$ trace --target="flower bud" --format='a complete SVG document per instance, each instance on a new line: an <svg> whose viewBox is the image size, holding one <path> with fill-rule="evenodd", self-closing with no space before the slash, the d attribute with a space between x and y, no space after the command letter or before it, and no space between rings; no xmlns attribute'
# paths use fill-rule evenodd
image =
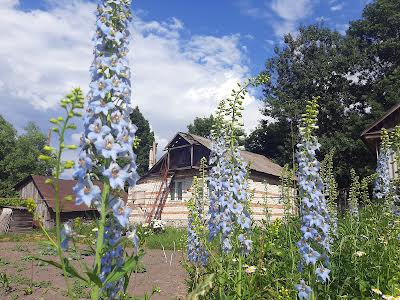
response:
<svg viewBox="0 0 400 300"><path fill-rule="evenodd" d="M44 161L48 161L52 158L46 155L39 155L39 160Z"/></svg>
<svg viewBox="0 0 400 300"><path fill-rule="evenodd" d="M67 201L72 201L73 199L72 195L68 195L64 197L64 200Z"/></svg>
<svg viewBox="0 0 400 300"><path fill-rule="evenodd" d="M54 148L46 145L46 146L43 147L43 150L50 152L54 150Z"/></svg>

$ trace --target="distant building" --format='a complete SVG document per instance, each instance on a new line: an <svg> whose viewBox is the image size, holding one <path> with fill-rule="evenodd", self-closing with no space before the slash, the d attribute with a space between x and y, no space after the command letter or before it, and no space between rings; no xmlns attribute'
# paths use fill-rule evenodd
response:
<svg viewBox="0 0 400 300"><path fill-rule="evenodd" d="M389 132L393 131L396 126L400 124L400 103L394 106L389 110L380 118L363 131L361 135L361 138L371 151L378 156L381 139L381 129L384 128ZM394 157L392 156L389 163L390 175L393 179L396 175L397 167L394 161Z"/></svg>
<svg viewBox="0 0 400 300"><path fill-rule="evenodd" d="M22 199L26 199L30 198L34 199L37 207L36 210L36 214L40 216L44 223L45 228L50 228L55 226L55 192L52 186L45 183L45 180L51 177L32 175L27 177L15 186L15 189L19 192ZM75 205L75 197L72 189L76 185L77 181L73 180L66 180L60 179L60 187L59 189L61 218L62 222L78 217L90 219L98 217L98 211L94 208L90 208L83 204L79 205ZM73 195L73 200L71 201L63 200L66 195Z"/></svg>
<svg viewBox="0 0 400 300"><path fill-rule="evenodd" d="M192 195L191 188L194 176L199 176L200 161L203 156L208 160L210 154L211 140L192 134L179 132L168 144L165 149L166 153L152 166L148 173L140 179L135 187L128 189L128 204L133 210L129 221L139 223L149 222L153 219L161 219L174 226L183 226L187 224L187 215L188 211L185 203ZM268 207L272 214L272 219L283 216L283 206L280 202L280 176L282 171L281 167L264 156L246 151L241 151L242 158L250 165L249 189L254 195L251 207L255 220L261 220L265 215L265 203L268 202ZM153 150L150 155L155 155Z"/></svg>

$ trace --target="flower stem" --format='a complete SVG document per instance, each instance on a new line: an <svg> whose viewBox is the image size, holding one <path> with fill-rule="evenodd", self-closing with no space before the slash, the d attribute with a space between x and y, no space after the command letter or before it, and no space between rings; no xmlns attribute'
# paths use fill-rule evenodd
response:
<svg viewBox="0 0 400 300"><path fill-rule="evenodd" d="M63 124L61 132L59 136L59 148L57 154L56 162L55 179L55 194L56 216L56 231L57 247L57 251L63 271L64 278L69 296L71 299L75 299L72 293L68 280L66 268L64 258L63 252L61 246L61 225L60 210L59 187L59 179L61 171L61 158L64 146L64 137L67 126L70 119L68 110L66 109L68 116Z"/></svg>
<svg viewBox="0 0 400 300"><path fill-rule="evenodd" d="M101 207L101 216L100 216L96 248L95 265L96 274L99 275L101 271L101 257L103 253L104 239L105 226L106 222L107 206L107 198L110 190L110 186L108 182L104 182L102 194ZM98 286L94 285L92 291L92 299L99 299L99 294L100 290Z"/></svg>

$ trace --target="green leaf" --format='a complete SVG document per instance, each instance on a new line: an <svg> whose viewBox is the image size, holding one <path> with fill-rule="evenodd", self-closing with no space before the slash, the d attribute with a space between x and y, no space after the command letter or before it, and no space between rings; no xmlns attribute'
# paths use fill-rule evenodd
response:
<svg viewBox="0 0 400 300"><path fill-rule="evenodd" d="M65 266L67 272L73 276L78 278L84 281L84 282L88 282L87 278L85 278L79 274L75 268L71 265L70 264L67 258L64 258L64 262Z"/></svg>
<svg viewBox="0 0 400 300"><path fill-rule="evenodd" d="M114 269L107 277L104 283L105 286L105 284L114 282L118 280L130 272L137 266L138 262L138 256L131 256L124 264L122 267Z"/></svg>
<svg viewBox="0 0 400 300"><path fill-rule="evenodd" d="M91 282L95 283L99 288L102 288L102 283L98 276L96 274L91 271L86 271L85 273L87 274Z"/></svg>
<svg viewBox="0 0 400 300"><path fill-rule="evenodd" d="M215 275L214 273L209 275L205 278L205 280L198 284L194 290L189 294L187 299L190 300L196 300L200 299L200 296L204 296L209 292L213 285L213 282Z"/></svg>
<svg viewBox="0 0 400 300"><path fill-rule="evenodd" d="M61 264L58 262L52 261L54 260L49 260L38 257L32 257L36 260L42 261L49 264L54 266L62 270L63 269Z"/></svg>

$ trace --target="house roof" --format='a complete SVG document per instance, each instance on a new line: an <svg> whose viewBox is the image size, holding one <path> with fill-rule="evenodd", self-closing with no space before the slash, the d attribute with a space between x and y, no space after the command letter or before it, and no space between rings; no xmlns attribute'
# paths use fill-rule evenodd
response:
<svg viewBox="0 0 400 300"><path fill-rule="evenodd" d="M254 171L262 173L279 177L282 172L282 167L272 161L266 157L262 155L243 150L240 150L241 154L244 160L250 165L250 169ZM211 140L191 133L178 132L171 141L167 145L165 149L172 148L172 144L175 139L179 136L186 140L191 145L198 144L202 145L208 149L211 149ZM152 169L156 167L162 160L166 158L165 154L147 174L151 173Z"/></svg>
<svg viewBox="0 0 400 300"><path fill-rule="evenodd" d="M85 211L89 211L96 210L96 208L90 208L83 204L81 205L75 205L75 195L73 191L73 187L77 184L77 180L72 180L60 179L59 184L60 207L60 211L64 212ZM30 175L15 186L16 190L22 187L28 182L32 180L41 197L54 212L55 210L55 192L52 186L45 183L46 179L53 178L51 177L42 176L36 175ZM64 196L71 195L73 199L69 201L64 200ZM97 185L102 189L102 182L93 182ZM127 195L125 192L123 197L126 201Z"/></svg>
<svg viewBox="0 0 400 300"><path fill-rule="evenodd" d="M380 118L366 128L360 135L362 139L367 145L372 150L374 150L376 144L380 139L380 130L385 127L389 132L393 128L400 123L400 102L391 108Z"/></svg>

